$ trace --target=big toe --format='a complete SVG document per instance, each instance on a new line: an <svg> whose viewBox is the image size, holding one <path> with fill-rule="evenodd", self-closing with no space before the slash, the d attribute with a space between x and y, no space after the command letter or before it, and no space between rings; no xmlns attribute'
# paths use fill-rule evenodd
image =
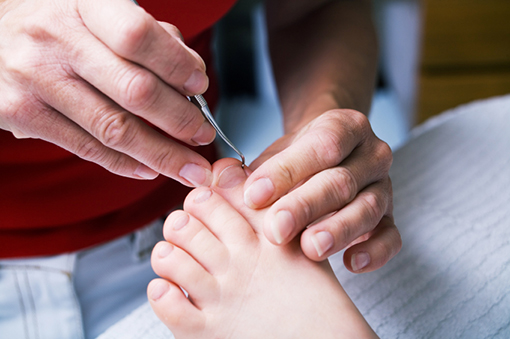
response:
<svg viewBox="0 0 510 339"><path fill-rule="evenodd" d="M212 167L213 179L212 189L219 194L235 208L252 226L256 232L262 231L262 226L263 216L266 209L262 210L253 210L244 204L244 184L248 177L253 172L246 166L242 167L239 160L232 158L225 158L215 162Z"/></svg>

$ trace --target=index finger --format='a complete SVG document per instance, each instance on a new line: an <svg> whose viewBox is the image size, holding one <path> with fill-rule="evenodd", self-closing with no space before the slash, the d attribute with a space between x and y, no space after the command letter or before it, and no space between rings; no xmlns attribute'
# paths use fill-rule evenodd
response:
<svg viewBox="0 0 510 339"><path fill-rule="evenodd" d="M296 138L289 147L266 161L257 168L245 183L245 191L244 196L245 204L252 208L261 208L269 205L311 176L325 169L333 167L342 162L366 137L370 131L367 118L360 112L348 110L334 110L325 113L320 117L310 123Z"/></svg>
<svg viewBox="0 0 510 339"><path fill-rule="evenodd" d="M93 34L119 56L141 65L150 70L168 84L184 95L193 95L202 93L207 89L208 79L205 73L205 64L201 58L184 44L177 34L170 34L171 29L166 29L141 7L137 7L134 3L124 0L94 1L79 1L79 11L84 23Z"/></svg>

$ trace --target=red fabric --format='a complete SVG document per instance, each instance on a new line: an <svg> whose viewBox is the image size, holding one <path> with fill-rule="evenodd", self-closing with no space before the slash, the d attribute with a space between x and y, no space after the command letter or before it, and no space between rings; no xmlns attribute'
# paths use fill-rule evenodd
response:
<svg viewBox="0 0 510 339"><path fill-rule="evenodd" d="M81 249L107 241L128 233L161 216L182 201L189 189L161 175L153 181L144 181L116 176L96 164L85 161L54 145L41 140L29 139L17 140L8 132L0 130L0 258L7 258L57 254ZM212 107L215 103L219 94L212 68L210 47L211 33L210 27L234 4L235 0L141 0L140 5L159 20L172 23L180 29L188 45L200 53L209 66L210 87L205 96ZM213 146L195 148L211 162L216 158Z"/></svg>

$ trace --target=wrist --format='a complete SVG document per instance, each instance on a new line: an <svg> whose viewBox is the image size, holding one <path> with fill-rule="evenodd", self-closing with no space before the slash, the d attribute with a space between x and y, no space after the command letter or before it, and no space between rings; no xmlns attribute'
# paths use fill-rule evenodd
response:
<svg viewBox="0 0 510 339"><path fill-rule="evenodd" d="M370 102L360 103L355 100L353 96L346 91L340 90L334 91L323 91L320 93L308 95L297 95L292 99L285 101L289 104L282 103L282 107L284 119L284 127L286 133L290 133L297 132L314 119L326 112L337 109L350 109L359 111L366 115L369 113L366 107L370 107Z"/></svg>

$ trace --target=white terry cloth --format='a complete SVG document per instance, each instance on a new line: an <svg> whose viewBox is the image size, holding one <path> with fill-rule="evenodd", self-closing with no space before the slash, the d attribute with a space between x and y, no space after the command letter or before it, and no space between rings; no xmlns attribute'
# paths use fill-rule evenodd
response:
<svg viewBox="0 0 510 339"><path fill-rule="evenodd" d="M390 174L393 181L396 224L402 234L403 250L384 267L376 272L360 275L351 274L343 267L340 256L331 260L336 273L345 289L376 332L383 338L510 338L510 95L461 106L425 124L408 143L394 154L394 162Z"/></svg>
<svg viewBox="0 0 510 339"><path fill-rule="evenodd" d="M390 173L394 187L395 219L403 239L403 250L384 267L374 272L358 275L348 272L343 265L341 254L334 255L330 261L342 285L371 325L381 338L510 338L510 95L461 106L423 125L409 142L395 153L393 166ZM124 338L173 338L169 330L161 324L147 303L102 334L99 339Z"/></svg>

